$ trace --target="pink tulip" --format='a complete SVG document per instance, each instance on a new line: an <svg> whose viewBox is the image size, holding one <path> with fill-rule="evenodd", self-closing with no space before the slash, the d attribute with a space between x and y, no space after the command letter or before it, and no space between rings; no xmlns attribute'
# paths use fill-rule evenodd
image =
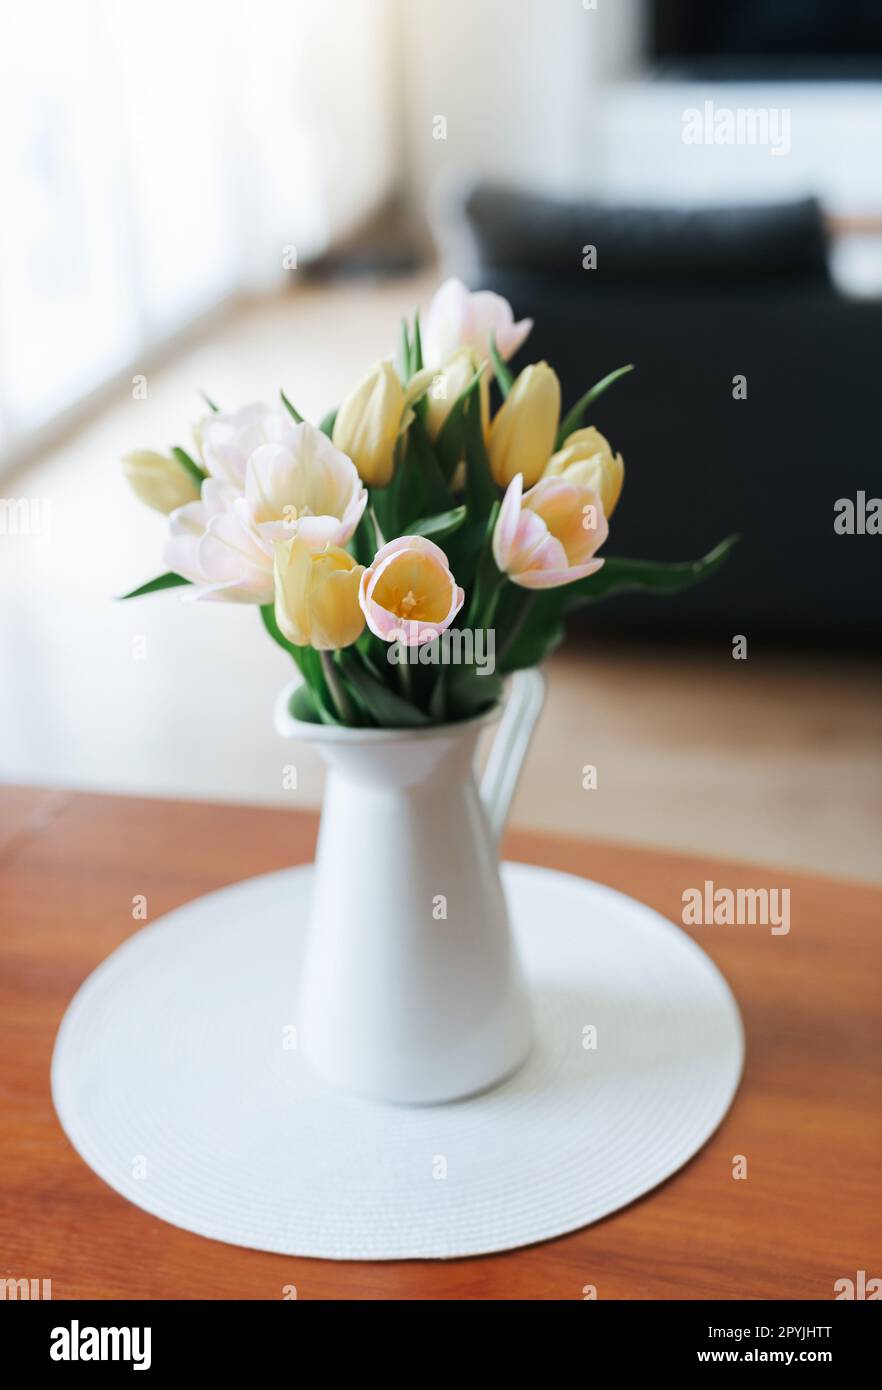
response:
<svg viewBox="0 0 882 1390"><path fill-rule="evenodd" d="M490 336L494 335L500 356L505 360L511 357L523 343L531 330L534 321L525 319L515 323L511 306L503 297L488 291L470 292L460 279L450 278L436 291L425 317L422 330L423 352L425 367L442 368L460 347L471 347L481 362L490 359Z"/></svg>
<svg viewBox="0 0 882 1390"><path fill-rule="evenodd" d="M573 582L596 572L603 564L603 559L592 558L607 537L608 527L600 499L591 489L561 478L543 478L524 494L522 474L516 474L506 490L493 535L493 553L497 566L514 584L533 589L550 588Z"/></svg>
<svg viewBox="0 0 882 1390"><path fill-rule="evenodd" d="M418 536L403 536L384 545L361 577L359 602L370 630L386 642L399 641L409 646L428 642L449 627L464 603L464 592L456 584L443 551L429 539Z"/></svg>

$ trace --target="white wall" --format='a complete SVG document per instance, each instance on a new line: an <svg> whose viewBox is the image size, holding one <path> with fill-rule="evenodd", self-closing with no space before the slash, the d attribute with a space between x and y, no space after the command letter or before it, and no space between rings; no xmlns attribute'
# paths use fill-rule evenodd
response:
<svg viewBox="0 0 882 1390"><path fill-rule="evenodd" d="M399 0L399 51L404 73L402 120L408 186L420 204L439 176L486 176L557 192L590 187L601 162L600 123L604 86L616 76L633 71L639 54L643 0L596 0L596 9L585 7L580 0ZM433 139L433 119L440 115L447 119L447 139Z"/></svg>
<svg viewBox="0 0 882 1390"><path fill-rule="evenodd" d="M833 213L880 215L882 203L882 83L679 83L652 79L646 65L648 4L643 0L575 0L397 0L399 63L404 73L401 103L402 153L407 186L420 208L439 179L488 177L553 193L602 195L624 200L692 203L786 198L814 190ZM791 146L786 156L771 156L769 148L685 145L681 137L683 111L711 99L719 106L784 107L789 111ZM447 140L433 140L433 117L447 117Z"/></svg>
<svg viewBox="0 0 882 1390"><path fill-rule="evenodd" d="M640 197L660 202L716 202L784 199L813 191L830 211L847 215L880 213L882 203L882 83L847 83L759 82L749 83L637 82L613 86L605 102L605 141L604 188L612 197ZM704 110L704 102L711 102L713 112L746 110L774 112L777 131L788 133L780 155L772 153L771 145L687 144L682 140L685 110Z"/></svg>

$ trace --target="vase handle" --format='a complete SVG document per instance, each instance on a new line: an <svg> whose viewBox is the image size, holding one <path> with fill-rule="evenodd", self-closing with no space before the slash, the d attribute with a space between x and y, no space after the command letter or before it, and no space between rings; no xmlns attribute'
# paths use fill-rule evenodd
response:
<svg viewBox="0 0 882 1390"><path fill-rule="evenodd" d="M537 668L516 672L512 677L504 713L495 737L481 782L481 796L495 843L501 839L533 730L543 706L545 694L545 679Z"/></svg>

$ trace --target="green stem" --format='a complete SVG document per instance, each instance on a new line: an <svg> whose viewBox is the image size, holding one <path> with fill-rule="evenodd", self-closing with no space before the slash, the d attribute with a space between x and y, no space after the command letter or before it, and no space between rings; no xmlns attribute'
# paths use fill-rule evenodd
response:
<svg viewBox="0 0 882 1390"><path fill-rule="evenodd" d="M429 699L429 714L442 725L444 721L444 712L447 707L447 666L442 666L439 672Z"/></svg>
<svg viewBox="0 0 882 1390"><path fill-rule="evenodd" d="M324 676L336 711L342 723L346 725L353 725L357 722L355 710L342 682L333 661L333 654L329 651L321 651L319 655Z"/></svg>
<svg viewBox="0 0 882 1390"><path fill-rule="evenodd" d="M412 676L409 666L408 654L410 649L406 646L402 645L403 660L400 660L397 664L398 680L403 698L410 703L414 703Z"/></svg>
<svg viewBox="0 0 882 1390"><path fill-rule="evenodd" d="M502 589L505 582L504 577L501 577L500 581L491 591L488 597L484 619L482 625L485 629L489 629L493 623Z"/></svg>
<svg viewBox="0 0 882 1390"><path fill-rule="evenodd" d="M509 650L517 636L520 634L535 603L537 596L535 592L529 591L523 594L523 600L520 608L496 655L496 660L501 661L505 654Z"/></svg>
<svg viewBox="0 0 882 1390"><path fill-rule="evenodd" d="M493 564L493 577L488 579L486 572L482 575L479 570L471 601L467 609L465 627L476 627L479 617L484 616L480 626L488 628L492 622L500 594L507 578L497 570Z"/></svg>

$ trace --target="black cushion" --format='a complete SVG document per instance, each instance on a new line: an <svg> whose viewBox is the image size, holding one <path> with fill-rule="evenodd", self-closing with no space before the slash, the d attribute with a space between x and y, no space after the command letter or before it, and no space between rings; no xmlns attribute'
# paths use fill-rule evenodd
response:
<svg viewBox="0 0 882 1390"><path fill-rule="evenodd" d="M585 276L586 284L649 284L734 287L763 282L829 283L826 231L818 202L812 198L770 205L705 207L696 209L625 206L594 201L560 201L482 182L465 195L463 209L482 267L497 271L524 271L549 279L573 279L574 269ZM596 247L596 270L582 270L583 247Z"/></svg>
<svg viewBox="0 0 882 1390"><path fill-rule="evenodd" d="M730 665L731 638L740 633L760 643L879 649L882 641L882 539L868 534L838 535L833 526L836 499L882 494L878 461L878 343L882 337L882 301L851 299L830 289L765 283L733 293L619 286L582 294L563 281L542 280L528 272L487 274L480 283L510 300L517 318L531 316L535 325L512 367L545 358L560 376L565 410L596 380L629 361L637 368L601 397L585 421L598 427L624 456L627 476L603 554L670 560L694 559L732 531L744 537L722 570L706 583L664 601L653 594L628 594L585 610L591 630L655 636L709 636ZM747 376L747 397L732 394L736 374ZM576 287L591 275L574 270Z"/></svg>

